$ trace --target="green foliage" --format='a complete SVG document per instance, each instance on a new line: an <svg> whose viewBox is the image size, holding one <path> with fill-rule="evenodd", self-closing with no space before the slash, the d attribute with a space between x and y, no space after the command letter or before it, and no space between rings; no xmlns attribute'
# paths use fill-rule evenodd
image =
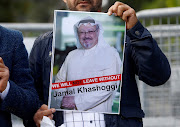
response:
<svg viewBox="0 0 180 127"><path fill-rule="evenodd" d="M145 9L160 8L175 7L180 6L180 1L178 0L151 0L151 2L147 2L145 3L143 8L141 9Z"/></svg>
<svg viewBox="0 0 180 127"><path fill-rule="evenodd" d="M143 10L146 9L161 8L172 7L176 7L180 6L180 0L110 0L109 3L108 7L109 7L115 3L117 1L119 1L127 4L133 8L137 11Z"/></svg>
<svg viewBox="0 0 180 127"><path fill-rule="evenodd" d="M17 0L0 0L0 22L52 22L53 20L53 13L55 9L65 9L66 7L62 0ZM109 0L107 6L102 9L104 10L102 11L107 12L108 8L114 4L115 2L116 1L120 1L127 4L133 8L134 8L136 12L145 9L160 8L171 7L175 7L180 6L180 0L113 0Z"/></svg>
<svg viewBox="0 0 180 127"><path fill-rule="evenodd" d="M53 18L53 16L54 10L60 8L58 7L62 7L59 5L60 1L58 0L52 0L54 1L46 0L9 0L0 0L0 22L52 22Z"/></svg>
<svg viewBox="0 0 180 127"><path fill-rule="evenodd" d="M166 6L169 7L174 7L177 6L175 7L180 6L180 1L178 0L166 0Z"/></svg>
<svg viewBox="0 0 180 127"><path fill-rule="evenodd" d="M26 14L29 10L29 4L31 4L27 1L21 0L15 0L17 1L11 0L1 0L0 3L0 22L14 22L16 18L17 21L24 21L25 17L26 19Z"/></svg>

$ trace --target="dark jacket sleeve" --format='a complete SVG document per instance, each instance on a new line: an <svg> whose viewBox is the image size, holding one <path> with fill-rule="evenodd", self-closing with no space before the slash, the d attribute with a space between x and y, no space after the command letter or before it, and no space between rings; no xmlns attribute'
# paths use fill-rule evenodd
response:
<svg viewBox="0 0 180 127"><path fill-rule="evenodd" d="M51 31L39 36L35 41L29 57L30 68L31 68L33 79L34 77L35 87L38 93L40 101L40 105L44 104L48 104L49 88L50 77L51 65L51 57L52 43L53 35L52 31ZM54 115L53 119L56 121L56 126L60 126L63 122L63 113L61 112L55 112ZM28 120L24 120L24 125L27 127L34 127L36 126L33 120L31 119Z"/></svg>
<svg viewBox="0 0 180 127"><path fill-rule="evenodd" d="M44 59L43 55L45 51L45 47L47 47L46 43L47 39L46 35L47 35L47 33L40 35L35 41L33 46L31 52L30 51L29 61L31 72L32 77L33 77L36 90L38 92L39 100L39 107L38 107L39 109L41 105L45 103L46 105L44 98L48 98L48 94L47 97L44 97L44 92L46 88L44 88L43 82L44 82L49 79L47 79L49 75L49 73L46 75L48 75L45 80L43 77L43 75L45 75L43 71L44 67ZM24 126L27 127L36 127L36 125L32 117L31 119L23 119ZM47 88L49 85L49 83L46 83ZM47 90L48 92L48 89Z"/></svg>
<svg viewBox="0 0 180 127"><path fill-rule="evenodd" d="M50 53L52 48L52 31L50 31L38 37L35 41L29 57L29 60L31 72L34 79L34 81L35 87L38 93L40 101L40 105L44 104L48 104L49 86L50 79L51 63L51 57Z"/></svg>
<svg viewBox="0 0 180 127"><path fill-rule="evenodd" d="M154 86L161 85L163 84L169 79L171 72L169 63L166 57L160 49L157 44L157 43L152 37L148 30L143 27L139 21L133 28L128 31L127 32L127 40L128 38L131 46L131 56L135 64L135 70L136 74L140 77L138 78L143 81L149 85Z"/></svg>
<svg viewBox="0 0 180 127"><path fill-rule="evenodd" d="M28 60L28 55L24 45L23 42L22 34L21 34L18 32L12 32L14 34L10 34L11 32L9 32L9 37L11 41L10 48L13 44L12 53L5 57L6 64L8 67L10 71L9 84L10 82L10 88L7 95L3 101L2 102L0 107L1 109L2 110L6 112L12 113L22 118L32 118L37 109L39 101L37 93L34 87L34 84L33 79L30 73L29 65ZM9 40L8 43L10 43Z"/></svg>
<svg viewBox="0 0 180 127"><path fill-rule="evenodd" d="M40 51L42 50L39 42L41 39L41 37L38 37L35 41L29 57L29 62L32 76L33 76L35 87L38 93L40 100L40 105L44 103L42 101L43 99L43 90L42 75L42 59L40 53L41 53Z"/></svg>

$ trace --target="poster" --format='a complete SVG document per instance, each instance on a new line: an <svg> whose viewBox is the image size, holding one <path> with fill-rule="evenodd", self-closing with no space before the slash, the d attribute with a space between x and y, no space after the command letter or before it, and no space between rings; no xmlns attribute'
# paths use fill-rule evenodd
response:
<svg viewBox="0 0 180 127"><path fill-rule="evenodd" d="M65 11L59 10L55 10L54 15L53 42L53 52L51 64L51 71L49 97L49 107L54 108L58 111L70 110L74 110L92 112L97 112L111 114L119 114L120 107L121 89L121 78L123 62L123 54L125 30L125 22L118 17L113 15L109 17L107 13L91 12Z"/></svg>

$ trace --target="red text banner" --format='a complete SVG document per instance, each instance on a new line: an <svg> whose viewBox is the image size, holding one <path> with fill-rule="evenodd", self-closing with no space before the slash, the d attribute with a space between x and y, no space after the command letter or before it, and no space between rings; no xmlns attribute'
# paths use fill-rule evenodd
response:
<svg viewBox="0 0 180 127"><path fill-rule="evenodd" d="M70 87L84 85L98 83L109 82L113 81L117 81L121 80L121 74L116 74L118 75L111 75L98 77L83 79L71 81L63 82L52 83L52 90L57 89Z"/></svg>

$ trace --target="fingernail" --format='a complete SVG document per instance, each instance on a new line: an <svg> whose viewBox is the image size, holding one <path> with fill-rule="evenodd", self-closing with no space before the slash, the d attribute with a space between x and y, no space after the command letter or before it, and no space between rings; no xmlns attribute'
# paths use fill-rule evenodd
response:
<svg viewBox="0 0 180 127"><path fill-rule="evenodd" d="M53 108L52 110L51 108L52 113L56 112L57 111Z"/></svg>

